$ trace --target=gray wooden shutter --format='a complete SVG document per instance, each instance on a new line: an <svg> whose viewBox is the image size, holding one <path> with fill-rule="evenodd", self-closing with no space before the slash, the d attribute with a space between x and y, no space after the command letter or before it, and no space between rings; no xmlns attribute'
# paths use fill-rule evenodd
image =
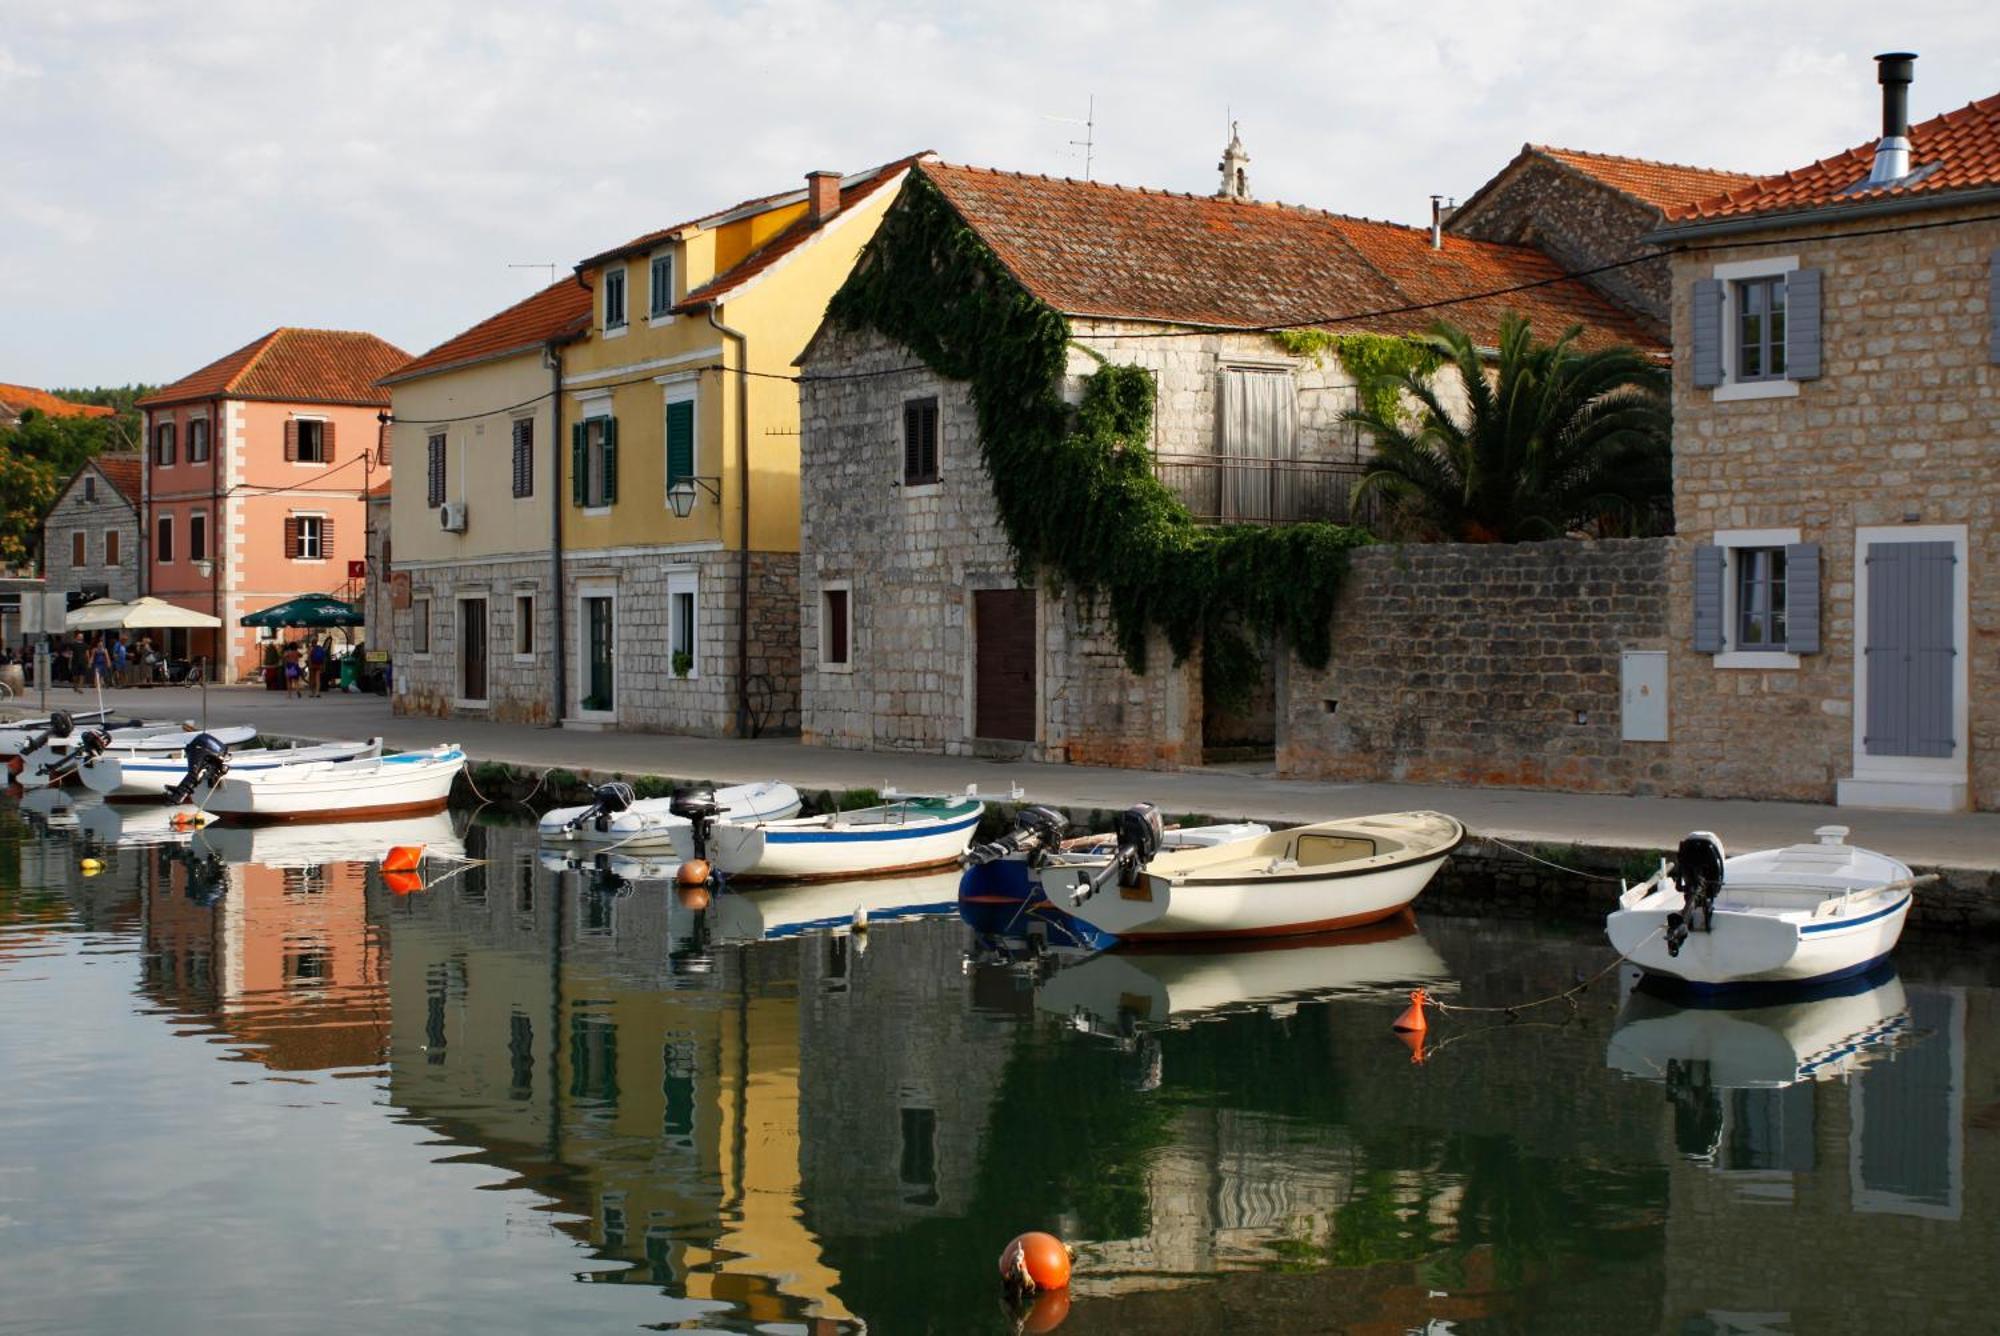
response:
<svg viewBox="0 0 2000 1336"><path fill-rule="evenodd" d="M587 486L587 452L586 425L583 421L572 424L572 504L578 508L588 505Z"/></svg>
<svg viewBox="0 0 2000 1336"><path fill-rule="evenodd" d="M1821 622L1819 602L1819 545L1814 543L1795 543L1786 546L1785 608L1786 624L1786 650L1795 654L1819 653L1821 648Z"/></svg>
<svg viewBox="0 0 2000 1336"><path fill-rule="evenodd" d="M283 447L284 457L287 462L296 462L298 458L299 423L295 418L288 418L284 424Z"/></svg>
<svg viewBox="0 0 2000 1336"><path fill-rule="evenodd" d="M1955 750L1953 608L1956 558L1950 541L1870 543L1866 559L1868 607L1865 648L1867 668L1864 749L1871 756L1950 757Z"/></svg>
<svg viewBox="0 0 2000 1336"><path fill-rule="evenodd" d="M2000 364L2000 251L1996 251L1989 259L1989 295L1988 299L1989 329L1989 357L1993 363Z"/></svg>
<svg viewBox="0 0 2000 1336"><path fill-rule="evenodd" d="M1822 270L1815 268L1804 268L1792 272L1786 279L1785 345L1787 378L1796 381L1816 379L1821 375Z"/></svg>
<svg viewBox="0 0 2000 1336"><path fill-rule="evenodd" d="M1723 650L1722 602L1724 567L1723 550L1713 545L1703 545L1695 548L1694 610L1694 648L1697 652L1713 654Z"/></svg>
<svg viewBox="0 0 2000 1336"><path fill-rule="evenodd" d="M1713 278L1696 280L1692 285L1691 316L1693 384L1698 388L1713 388L1723 383L1722 345L1723 283Z"/></svg>
<svg viewBox="0 0 2000 1336"><path fill-rule="evenodd" d="M613 417L608 417L603 420L602 466L603 472L603 504L608 505L614 504L617 498L617 420Z"/></svg>

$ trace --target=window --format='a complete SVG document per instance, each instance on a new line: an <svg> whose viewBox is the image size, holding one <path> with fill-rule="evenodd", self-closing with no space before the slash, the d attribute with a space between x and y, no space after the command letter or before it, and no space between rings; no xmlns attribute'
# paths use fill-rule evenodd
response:
<svg viewBox="0 0 2000 1336"><path fill-rule="evenodd" d="M1737 381L1783 380L1785 376L1785 357L1786 281L1783 275L1741 280L1735 286Z"/></svg>
<svg viewBox="0 0 2000 1336"><path fill-rule="evenodd" d="M531 594L516 594L514 600L515 619L514 624L514 651L517 658L532 660L535 654L535 600Z"/></svg>
<svg viewBox="0 0 2000 1336"><path fill-rule="evenodd" d="M169 515L161 515L157 521L156 538L156 561L162 565L174 562L174 544L173 517Z"/></svg>
<svg viewBox="0 0 2000 1336"><path fill-rule="evenodd" d="M427 439L427 506L433 508L442 505L445 499L446 469L445 451L446 435L441 432L430 435Z"/></svg>
<svg viewBox="0 0 2000 1336"><path fill-rule="evenodd" d="M208 559L207 540L207 516L205 512L198 511L191 514L189 528L189 556L191 561L202 561Z"/></svg>
<svg viewBox="0 0 2000 1336"><path fill-rule="evenodd" d="M653 255L650 262L649 311L651 318L658 319L668 316L673 304L673 264L671 252Z"/></svg>
<svg viewBox="0 0 2000 1336"><path fill-rule="evenodd" d="M86 534L83 530L72 531L71 558L71 564L74 569L82 567L87 563L86 546Z"/></svg>
<svg viewBox="0 0 2000 1336"><path fill-rule="evenodd" d="M192 464L206 462L210 457L209 440L209 424L207 418L197 418L189 423L187 460Z"/></svg>
<svg viewBox="0 0 2000 1336"><path fill-rule="evenodd" d="M1819 545L1800 541L1799 531L1790 529L1717 530L1711 544L1695 548L1693 628L1695 650L1714 655L1716 668L1799 668L1799 655L1820 653Z"/></svg>
<svg viewBox="0 0 2000 1336"><path fill-rule="evenodd" d="M820 666L824 669L847 671L851 666L851 589L845 584L823 586L821 594L820 641Z"/></svg>
<svg viewBox="0 0 2000 1336"><path fill-rule="evenodd" d="M617 497L617 422L609 416L596 416L575 424L573 431L572 469L573 503L578 506L595 508L614 504Z"/></svg>
<svg viewBox="0 0 2000 1336"><path fill-rule="evenodd" d="M1783 547L1734 548L1736 608L1735 639L1738 647L1747 650L1781 647L1786 643L1785 624L1785 571L1786 553Z"/></svg>
<svg viewBox="0 0 2000 1336"><path fill-rule="evenodd" d="M534 422L532 418L519 418L512 423L512 495L516 498L527 498L533 496L533 446Z"/></svg>
<svg viewBox="0 0 2000 1336"><path fill-rule="evenodd" d="M331 423L322 419L292 418L287 421L285 429L285 456L288 461L319 464L332 463L333 427Z"/></svg>
<svg viewBox="0 0 2000 1336"><path fill-rule="evenodd" d="M176 462L176 424L171 421L158 423L154 430L154 459L157 466L173 466Z"/></svg>
<svg viewBox="0 0 2000 1336"><path fill-rule="evenodd" d="M621 264L603 271L603 326L607 331L624 328L627 324L626 311L626 270Z"/></svg>
<svg viewBox="0 0 2000 1336"><path fill-rule="evenodd" d="M904 406L904 460L903 481L905 485L935 484L939 479L938 400L933 396L905 401Z"/></svg>
<svg viewBox="0 0 2000 1336"><path fill-rule="evenodd" d="M103 564L107 567L115 567L119 565L122 553L120 531L115 529L106 531L104 535Z"/></svg>
<svg viewBox="0 0 2000 1336"><path fill-rule="evenodd" d="M670 667L675 677L698 677L698 639L697 635L698 577L696 571L690 570L669 570L667 579L669 630Z"/></svg>
<svg viewBox="0 0 2000 1336"><path fill-rule="evenodd" d="M690 392L682 391L684 397L668 401L665 406L666 482L670 489L678 482L696 475L695 444L695 402Z"/></svg>
<svg viewBox="0 0 2000 1336"><path fill-rule="evenodd" d="M86 475L84 479L83 500L87 502L95 502L97 498L96 491L96 478L92 475Z"/></svg>
<svg viewBox="0 0 2000 1336"><path fill-rule="evenodd" d="M321 560L331 555L333 523L328 517L316 515L291 515L285 521L286 558L297 560Z"/></svg>
<svg viewBox="0 0 2000 1336"><path fill-rule="evenodd" d="M430 620L431 600L427 598L414 598L411 602L411 635L412 653L428 656L431 650L431 627Z"/></svg>

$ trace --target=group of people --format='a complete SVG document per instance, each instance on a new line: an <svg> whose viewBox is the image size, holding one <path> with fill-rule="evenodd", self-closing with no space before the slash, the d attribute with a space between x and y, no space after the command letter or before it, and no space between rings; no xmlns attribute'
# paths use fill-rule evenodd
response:
<svg viewBox="0 0 2000 1336"><path fill-rule="evenodd" d="M281 655L282 670L287 694L295 699L307 694L317 698L324 687L330 685L335 671L332 639L329 635L315 638L309 636L303 645L296 642L287 644Z"/></svg>
<svg viewBox="0 0 2000 1336"><path fill-rule="evenodd" d="M150 637L141 636L136 643L129 643L119 632L105 632L90 638L74 632L64 637L50 637L50 661L52 682L67 683L79 693L86 689L137 685L152 681L167 663L164 655L155 648ZM19 663L30 666L35 659L32 644L17 652L10 646L0 650L0 665Z"/></svg>

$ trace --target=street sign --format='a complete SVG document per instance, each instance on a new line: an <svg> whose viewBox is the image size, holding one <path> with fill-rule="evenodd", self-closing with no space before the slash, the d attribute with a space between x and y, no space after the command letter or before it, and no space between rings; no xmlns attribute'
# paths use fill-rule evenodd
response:
<svg viewBox="0 0 2000 1336"><path fill-rule="evenodd" d="M367 572L367 564L365 559L350 559L347 564L347 578L351 580L361 580L366 578Z"/></svg>

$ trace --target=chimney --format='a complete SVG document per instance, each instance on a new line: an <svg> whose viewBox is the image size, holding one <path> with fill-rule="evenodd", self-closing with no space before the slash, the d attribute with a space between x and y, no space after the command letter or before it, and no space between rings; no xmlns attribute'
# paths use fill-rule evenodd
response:
<svg viewBox="0 0 2000 1336"><path fill-rule="evenodd" d="M1882 89L1883 127L1870 174L1865 184L1872 186L1886 185L1906 177L1911 170L1908 113L1908 90L1913 78L1914 52L1893 52L1877 55L1878 76Z"/></svg>
<svg viewBox="0 0 2000 1336"><path fill-rule="evenodd" d="M807 189L808 215L813 224L820 224L837 214L841 206L840 193L841 173L827 169L807 172Z"/></svg>
<svg viewBox="0 0 2000 1336"><path fill-rule="evenodd" d="M1456 213L1455 200L1447 201L1445 196L1434 194L1430 196L1431 206L1431 245L1434 250L1441 250L1444 237L1444 227Z"/></svg>

